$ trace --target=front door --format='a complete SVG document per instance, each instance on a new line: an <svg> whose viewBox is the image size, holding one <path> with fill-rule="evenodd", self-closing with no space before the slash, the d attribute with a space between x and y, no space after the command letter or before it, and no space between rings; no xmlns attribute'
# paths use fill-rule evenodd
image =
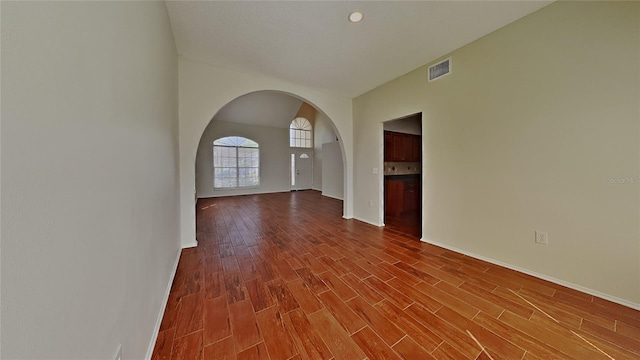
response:
<svg viewBox="0 0 640 360"><path fill-rule="evenodd" d="M313 180L313 165L312 156L313 154L311 149L295 149L291 148L291 190L307 190L312 188Z"/></svg>

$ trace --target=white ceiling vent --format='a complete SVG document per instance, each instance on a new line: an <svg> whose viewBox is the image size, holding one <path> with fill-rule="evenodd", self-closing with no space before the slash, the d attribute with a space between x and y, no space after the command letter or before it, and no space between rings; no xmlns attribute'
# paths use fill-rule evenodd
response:
<svg viewBox="0 0 640 360"><path fill-rule="evenodd" d="M446 59L429 67L428 68L428 82L430 82L437 79L447 75L451 73L451 57Z"/></svg>

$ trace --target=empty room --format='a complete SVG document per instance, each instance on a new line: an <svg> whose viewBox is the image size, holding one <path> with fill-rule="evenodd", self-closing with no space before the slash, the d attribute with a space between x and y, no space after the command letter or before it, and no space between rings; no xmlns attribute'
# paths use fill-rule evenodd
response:
<svg viewBox="0 0 640 360"><path fill-rule="evenodd" d="M198 359L370 359L527 359L640 359L640 2L622 1L0 1L0 359Z"/></svg>

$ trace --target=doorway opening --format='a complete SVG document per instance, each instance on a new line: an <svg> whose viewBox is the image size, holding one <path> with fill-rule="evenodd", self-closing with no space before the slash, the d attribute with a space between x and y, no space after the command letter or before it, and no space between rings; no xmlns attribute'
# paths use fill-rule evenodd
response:
<svg viewBox="0 0 640 360"><path fill-rule="evenodd" d="M388 121L383 123L384 143L384 223L386 229L408 235L420 239L422 235L422 191L423 187L422 180L422 112L401 118Z"/></svg>

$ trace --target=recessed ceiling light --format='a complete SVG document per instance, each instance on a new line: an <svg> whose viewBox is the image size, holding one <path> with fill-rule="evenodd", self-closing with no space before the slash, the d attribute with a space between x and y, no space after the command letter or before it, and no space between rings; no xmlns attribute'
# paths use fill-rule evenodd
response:
<svg viewBox="0 0 640 360"><path fill-rule="evenodd" d="M349 14L349 21L353 23L357 23L362 21L364 16L362 12L360 11L354 11Z"/></svg>

